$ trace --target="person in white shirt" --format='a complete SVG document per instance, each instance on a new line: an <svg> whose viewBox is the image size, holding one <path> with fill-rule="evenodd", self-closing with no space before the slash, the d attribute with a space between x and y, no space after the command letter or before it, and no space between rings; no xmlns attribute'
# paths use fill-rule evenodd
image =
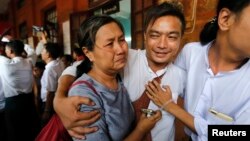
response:
<svg viewBox="0 0 250 141"><path fill-rule="evenodd" d="M39 129L39 125L38 116L35 109L34 96L32 92L33 82L32 68L32 64L31 60L27 58L23 58L22 56L25 51L23 42L19 40L10 40L5 47L5 52L8 58L4 56L0 55L0 67L1 65L0 77L2 81L2 86L5 99L5 121L7 129L7 140L25 140L29 141L33 140L37 134Z"/></svg>
<svg viewBox="0 0 250 141"><path fill-rule="evenodd" d="M33 48L28 44L25 43L24 45L24 49L25 51L23 55L24 56L28 58L32 61L33 67L35 65L37 58L37 56L35 52L34 48ZM7 43L11 40L13 39L13 37L9 35L5 35L2 39L1 41Z"/></svg>
<svg viewBox="0 0 250 141"><path fill-rule="evenodd" d="M46 124L54 112L53 107L53 101L56 89L57 89L58 82L58 78L59 78L61 74L64 69L64 66L61 61L57 59L59 57L60 53L58 50L60 49L57 43L46 43L42 51L41 55L42 59L46 64L45 69L42 76L41 81L41 97L43 104L42 108L43 106L42 122L42 126Z"/></svg>
<svg viewBox="0 0 250 141"><path fill-rule="evenodd" d="M39 40L35 49L36 55L39 57L41 57L41 53L44 47L44 43L45 45L48 41L48 36L47 31L43 30L45 31L42 31L38 32L36 36L38 37L38 41Z"/></svg>
<svg viewBox="0 0 250 141"><path fill-rule="evenodd" d="M208 141L208 125L250 125L250 119L249 117L250 113L250 62L250 46L249 42L250 22L250 0L218 0L217 13L216 17L205 25L200 35L200 42L190 43L184 46L175 63L187 73L187 81L184 105L187 112L171 101L172 96L171 93L172 88L166 87L166 93L162 90L157 82L149 83L147 88L149 92L148 95L158 106L163 106L169 100L169 104L165 105L164 109L182 121L191 130L185 130L191 137L193 141Z"/></svg>
<svg viewBox="0 0 250 141"><path fill-rule="evenodd" d="M84 67L82 63L83 62L85 57L82 50L79 48L75 47L73 50L73 55L72 55L74 60L75 60L71 66L69 66L63 70L65 71L62 72L62 76L67 75L76 76L77 67L80 65L81 65L80 67L84 68Z"/></svg>
<svg viewBox="0 0 250 141"><path fill-rule="evenodd" d="M5 98L4 96L2 84L1 77L0 78L0 126L1 124L0 129L0 140L6 140L6 132L5 119L4 121L5 117L4 113L5 103Z"/></svg>
<svg viewBox="0 0 250 141"><path fill-rule="evenodd" d="M172 62L177 53L180 46L185 27L185 20L182 11L177 3L164 3L158 6L154 6L147 12L145 20L145 30L144 34L145 44L145 50L134 50L130 49L128 55L128 61L123 71L123 79L125 87L127 88L131 99L135 104L134 106L136 114L140 112L141 108L147 108L154 110L158 110L159 109L154 103L149 101L148 105L144 105L143 107L137 106L137 103L144 103L143 98L148 97L142 93L145 89L145 84L153 79L163 75L161 83L163 85L170 85L174 92L174 100L176 103L178 95L182 94L185 84L185 75L184 71L175 66ZM87 120L85 115L73 115L76 113L74 109L68 110L69 104L62 104L63 101L57 103L57 98L60 99L61 93L66 94L61 91L57 93L54 105L66 128L70 130L71 135L78 137L81 137L81 133L77 135L77 132L86 133L95 131L97 127L91 128L87 128L79 130L71 128L73 126L81 125L80 122L74 122L74 118L80 121L81 117L86 123L92 122L100 116L95 112L88 116L94 118ZM174 117L170 114L162 110L162 118L155 126L144 140L165 141L163 140L173 141L175 136ZM75 104L80 103L81 100L70 98ZM72 116L70 118L66 115Z"/></svg>
<svg viewBox="0 0 250 141"><path fill-rule="evenodd" d="M24 48L25 52L27 53L27 57L31 59L32 61L33 66L34 66L37 60L37 56L34 49L28 44L23 44L25 45Z"/></svg>

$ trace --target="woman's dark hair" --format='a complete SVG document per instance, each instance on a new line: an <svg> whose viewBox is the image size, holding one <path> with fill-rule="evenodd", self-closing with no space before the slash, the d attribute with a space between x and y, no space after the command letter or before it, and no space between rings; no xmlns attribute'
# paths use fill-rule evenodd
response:
<svg viewBox="0 0 250 141"><path fill-rule="evenodd" d="M74 49L73 47L73 52L78 56L83 56L83 52L81 48L75 47Z"/></svg>
<svg viewBox="0 0 250 141"><path fill-rule="evenodd" d="M66 54L65 54L61 57L63 58L64 57L66 61L70 63L70 64L74 61L72 55Z"/></svg>
<svg viewBox="0 0 250 141"><path fill-rule="evenodd" d="M17 40L15 39L13 40L9 40L11 41L7 43L6 46L7 47L8 47L13 51L16 56L21 56L23 55L21 54L25 52L24 48L24 44L21 40Z"/></svg>
<svg viewBox="0 0 250 141"><path fill-rule="evenodd" d="M186 24L184 15L183 14L182 9L180 4L175 2L165 2L159 5L156 5L152 7L147 11L146 16L144 22L144 31L145 33L148 27L152 22L152 24L159 18L165 16L172 16L176 17L180 20L182 25L181 30L182 34L184 33Z"/></svg>
<svg viewBox="0 0 250 141"><path fill-rule="evenodd" d="M105 25L113 22L117 24L124 34L124 30L123 27L121 23L115 19L109 16L105 15L95 15L87 19L81 23L79 32L78 37L78 43L81 48L84 47L88 49L89 51L93 51L94 45L95 47L96 35L97 31L103 26ZM77 66L77 77L81 76L84 73L86 73L90 71L92 67L92 64L88 57L84 56L85 58L85 59L81 64Z"/></svg>
<svg viewBox="0 0 250 141"><path fill-rule="evenodd" d="M219 29L218 25L218 21L217 18L222 8L226 8L235 13L236 14L240 14L243 9L247 7L250 3L250 0L219 0L217 5L217 9L216 14L217 14L215 18L204 25L203 29L200 34L200 41L202 45L204 45L210 42L216 38L218 29Z"/></svg>

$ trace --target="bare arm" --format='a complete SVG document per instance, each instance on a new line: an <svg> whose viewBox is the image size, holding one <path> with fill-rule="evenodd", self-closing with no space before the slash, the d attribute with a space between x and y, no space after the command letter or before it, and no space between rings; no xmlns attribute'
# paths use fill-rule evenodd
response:
<svg viewBox="0 0 250 141"><path fill-rule="evenodd" d="M129 136L125 137L127 138L123 140L126 141L142 141L142 140L147 133L150 132L150 131L161 118L161 116L162 116L160 111L156 111L156 114L150 117L146 117L146 115L144 114L142 114L138 123L136 127Z"/></svg>
<svg viewBox="0 0 250 141"><path fill-rule="evenodd" d="M187 112L182 108L178 105L172 101L171 102L172 97L172 93L168 85L167 87L166 85L165 90L163 90L157 81L153 81L153 82L148 83L147 87L146 85L147 93L148 97L158 106L163 108L166 111L170 113L180 120L182 122L188 127L195 133L196 133L195 127L194 124L194 118L191 114Z"/></svg>
<svg viewBox="0 0 250 141"><path fill-rule="evenodd" d="M64 75L60 77L57 90L56 93L53 104L54 106L55 112L57 113L61 120L64 126L68 131L71 136L77 138L84 138L84 134L90 133L95 131L99 129L96 127L92 127L88 128L83 126L89 125L96 121L100 118L100 115L99 111L84 112L80 112L78 111L79 107L79 105L83 104L90 105L90 106L95 104L88 98L84 98L79 96L75 96L67 97L68 90L75 79L75 77L70 75Z"/></svg>

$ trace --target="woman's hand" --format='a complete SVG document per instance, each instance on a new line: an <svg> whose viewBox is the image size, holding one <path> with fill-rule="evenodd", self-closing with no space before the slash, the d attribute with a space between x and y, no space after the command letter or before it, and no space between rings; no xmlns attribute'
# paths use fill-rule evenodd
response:
<svg viewBox="0 0 250 141"><path fill-rule="evenodd" d="M172 93L169 86L163 86L163 89L157 81L153 80L154 81L148 82L149 83L145 86L146 88L146 93L149 98L158 106L163 108L164 107L168 105L168 102L171 102L172 98Z"/></svg>
<svg viewBox="0 0 250 141"><path fill-rule="evenodd" d="M131 134L130 134L123 140L126 141L142 141L144 137L149 131L150 133L150 131L161 118L162 117L161 113L162 112L158 110L155 114L149 117L145 117L147 116L144 114L142 114L136 127Z"/></svg>
<svg viewBox="0 0 250 141"><path fill-rule="evenodd" d="M147 115L143 113L140 118L135 130L136 130L144 134L147 134L155 125L161 118L162 117L161 110L160 112L159 110L154 112L156 113L149 117L145 116Z"/></svg>

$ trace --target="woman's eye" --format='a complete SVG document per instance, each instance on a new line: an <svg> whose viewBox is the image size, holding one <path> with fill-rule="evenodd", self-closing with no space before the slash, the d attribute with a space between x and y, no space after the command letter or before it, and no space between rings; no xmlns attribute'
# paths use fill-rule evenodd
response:
<svg viewBox="0 0 250 141"><path fill-rule="evenodd" d="M113 45L112 41L111 43L106 44L105 47L112 47Z"/></svg>
<svg viewBox="0 0 250 141"><path fill-rule="evenodd" d="M123 39L119 39L119 42L125 42L125 38L121 38Z"/></svg>

